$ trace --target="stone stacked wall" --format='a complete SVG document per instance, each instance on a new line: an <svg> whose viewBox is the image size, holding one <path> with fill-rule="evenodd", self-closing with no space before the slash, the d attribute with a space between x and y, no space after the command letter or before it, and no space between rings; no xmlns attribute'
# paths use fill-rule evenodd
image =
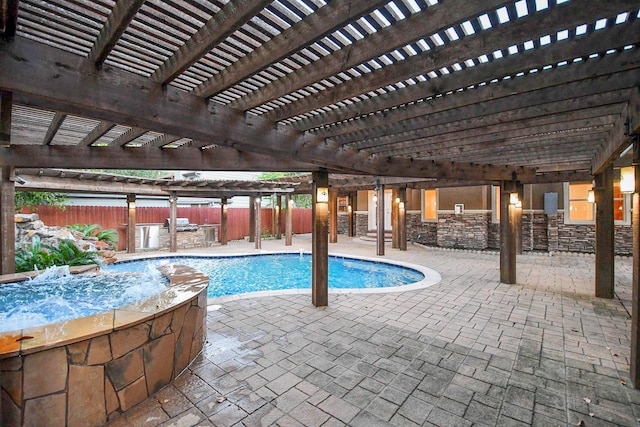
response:
<svg viewBox="0 0 640 427"><path fill-rule="evenodd" d="M500 244L500 224L492 221L491 212L469 213L458 215L448 213L439 215L437 222L423 222L419 211L410 211L406 213L407 235L408 241L438 247L480 250L486 249L499 250ZM541 212L525 212L522 218L522 228L523 250L528 251L545 251L552 252L559 251L593 253L595 244L595 225L585 224L564 224L564 212L553 215L546 215ZM630 255L632 251L631 225L615 225L615 249L617 255ZM359 212L356 221L356 236L364 236L369 232L367 212ZM347 234L348 219L346 214L339 214L338 219L339 234Z"/></svg>
<svg viewBox="0 0 640 427"><path fill-rule="evenodd" d="M206 288L201 293L174 310L142 323L104 335L35 353L11 357L0 360L0 375L2 379L2 426L92 426L101 425L144 400L175 379L201 351L203 346L207 303Z"/></svg>

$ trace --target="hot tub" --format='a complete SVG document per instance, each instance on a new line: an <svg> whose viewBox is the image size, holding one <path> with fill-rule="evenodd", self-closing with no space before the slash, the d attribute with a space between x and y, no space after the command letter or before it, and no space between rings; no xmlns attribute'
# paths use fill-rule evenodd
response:
<svg viewBox="0 0 640 427"><path fill-rule="evenodd" d="M0 334L0 399L2 403L0 425L75 426L101 425L144 400L175 379L201 351L204 343L208 276L186 266L164 266L162 271L170 279L170 286L152 297L103 313L53 324Z"/></svg>

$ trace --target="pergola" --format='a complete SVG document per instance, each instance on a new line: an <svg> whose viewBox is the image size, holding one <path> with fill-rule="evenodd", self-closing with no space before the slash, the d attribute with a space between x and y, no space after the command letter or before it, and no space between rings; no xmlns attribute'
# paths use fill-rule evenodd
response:
<svg viewBox="0 0 640 427"><path fill-rule="evenodd" d="M640 89L640 24L638 0L493 0L479 1L457 0L285 0L223 1L3 0L0 4L0 157L1 251L0 273L12 270L14 168L82 168L295 171L312 172L314 204L313 304L326 306L328 205L316 196L329 188L329 174L335 173L383 178L412 178L433 181L439 186L492 182L501 185L501 282L516 283L515 216L507 197L526 183L595 180L597 204L596 295L613 298L613 166L634 164L639 177ZM640 386L640 321L639 312L640 274L635 268L631 379ZM640 185L637 179L633 205L634 265L640 266Z"/></svg>

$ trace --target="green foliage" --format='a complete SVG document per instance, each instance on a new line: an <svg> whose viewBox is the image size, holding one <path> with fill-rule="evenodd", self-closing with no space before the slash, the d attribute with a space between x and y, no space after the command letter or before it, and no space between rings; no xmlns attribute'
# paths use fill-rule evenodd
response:
<svg viewBox="0 0 640 427"><path fill-rule="evenodd" d="M71 224L73 225L68 225L66 228L79 232L86 236L93 236L97 230L98 231L101 227L101 226L97 224Z"/></svg>
<svg viewBox="0 0 640 427"><path fill-rule="evenodd" d="M91 169L92 172L102 172L112 174L128 176L144 178L158 179L167 176L170 172L166 171L148 170L127 170L111 169L113 170L105 169Z"/></svg>
<svg viewBox="0 0 640 427"><path fill-rule="evenodd" d="M117 230L113 229L104 229L102 230L96 234L97 239L104 242L109 244L112 245L117 243L119 239Z"/></svg>
<svg viewBox="0 0 640 427"><path fill-rule="evenodd" d="M15 209L19 210L24 206L49 205L64 209L67 198L65 194L58 193L44 192L20 191L16 191L15 196Z"/></svg>
<svg viewBox="0 0 640 427"><path fill-rule="evenodd" d="M112 245L118 242L118 234L117 230L113 229L101 229L101 226L97 224L73 224L66 227L70 229L81 233L86 236L94 236L100 241L102 241L110 245Z"/></svg>
<svg viewBox="0 0 640 427"><path fill-rule="evenodd" d="M51 245L42 245L39 237L34 235L32 245L23 245L16 250L15 259L16 272L22 272L31 271L35 269L44 269L48 267L66 265L73 266L94 264L98 263L96 252L82 251L70 240L61 241L58 248Z"/></svg>

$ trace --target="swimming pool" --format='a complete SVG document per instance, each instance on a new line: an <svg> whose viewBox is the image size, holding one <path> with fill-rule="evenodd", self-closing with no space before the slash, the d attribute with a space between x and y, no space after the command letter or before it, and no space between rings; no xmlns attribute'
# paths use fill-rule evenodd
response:
<svg viewBox="0 0 640 427"><path fill-rule="evenodd" d="M288 291L292 293L308 292L311 287L311 255L307 253L275 253L271 254L237 255L208 257L204 256L186 256L147 258L142 260L122 261L104 267L104 271L119 272L139 272L147 270L152 266L174 263L183 264L207 274L210 279L208 294L209 298L232 296L256 296L256 292ZM328 283L330 292L347 292L393 290L409 290L404 287L418 283L424 287L426 279L430 285L440 280L439 275L432 270L400 263L383 262L332 254L329 258L329 274Z"/></svg>

